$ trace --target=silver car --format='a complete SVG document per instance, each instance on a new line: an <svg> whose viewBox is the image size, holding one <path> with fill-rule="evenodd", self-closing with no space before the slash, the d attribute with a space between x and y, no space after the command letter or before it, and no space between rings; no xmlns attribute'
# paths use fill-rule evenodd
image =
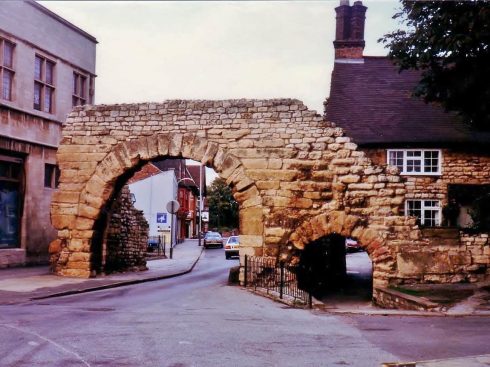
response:
<svg viewBox="0 0 490 367"><path fill-rule="evenodd" d="M239 236L230 236L227 241L225 245L225 255L226 259L230 259L233 256L239 256Z"/></svg>

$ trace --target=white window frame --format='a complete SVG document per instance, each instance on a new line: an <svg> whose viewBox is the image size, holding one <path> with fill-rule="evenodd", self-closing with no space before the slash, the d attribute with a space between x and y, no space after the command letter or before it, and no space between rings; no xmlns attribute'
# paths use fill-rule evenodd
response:
<svg viewBox="0 0 490 367"><path fill-rule="evenodd" d="M401 175L426 176L438 176L442 175L442 150L438 149L388 149L387 152L386 159L387 165L390 165L390 156L391 152L403 152L403 165L400 171ZM437 172L425 172L424 170L426 166L424 161L425 157L425 152L438 152ZM421 154L420 160L421 172L407 172L407 161L417 159L413 157L407 157L407 152L420 152Z"/></svg>
<svg viewBox="0 0 490 367"><path fill-rule="evenodd" d="M421 202L421 210L420 208L421 214L419 218L421 226L432 227L436 227L441 226L442 216L442 211L441 204L440 200L434 199L405 199L405 216L409 216L409 202ZM434 225L425 225L425 211L427 210L438 211L436 216ZM437 202L437 206L431 206L428 202Z"/></svg>

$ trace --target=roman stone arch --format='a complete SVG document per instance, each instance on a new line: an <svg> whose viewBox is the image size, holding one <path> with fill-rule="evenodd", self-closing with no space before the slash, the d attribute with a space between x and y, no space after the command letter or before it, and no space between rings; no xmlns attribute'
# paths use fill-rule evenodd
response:
<svg viewBox="0 0 490 367"><path fill-rule="evenodd" d="M293 232L289 239L290 246L297 252L303 250L308 244L331 234L338 234L345 237L355 238L360 244L363 249L367 252L373 263L373 271L377 276L373 278L375 286L387 286L389 282L390 277L396 269L396 254L389 245L389 230L369 223L369 218L364 218L357 215L353 215L347 214L343 211L332 211L332 212L319 215L304 223ZM293 261L298 261L299 256L295 256Z"/></svg>
<svg viewBox="0 0 490 367"><path fill-rule="evenodd" d="M240 207L241 255L272 256L288 261L295 261L297 253L308 242L323 235L335 232L360 239L377 263L374 274L375 282L386 284L397 275L396 247L420 238L413 219L399 216L406 189L395 168L375 166L341 129L326 121L314 111L310 111L297 99L265 100L188 101L180 100L141 104L86 106L76 108L67 119L57 157L61 172L59 190L54 196L51 209L52 223L58 231L58 238L50 247L55 271L61 275L90 277L91 242L94 235L94 225L103 207L119 183L129 178L136 168L155 158L182 157L197 160L214 169L231 187Z"/></svg>

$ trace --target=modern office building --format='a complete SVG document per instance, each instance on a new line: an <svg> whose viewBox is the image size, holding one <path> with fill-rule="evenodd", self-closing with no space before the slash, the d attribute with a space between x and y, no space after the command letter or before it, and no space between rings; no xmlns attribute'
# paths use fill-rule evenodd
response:
<svg viewBox="0 0 490 367"><path fill-rule="evenodd" d="M59 175L55 155L60 140L62 124L74 105L93 104L95 81L96 39L92 36L34 1L2 1L0 11L0 267L48 262L48 245L57 235L51 225L49 212L52 193L56 188Z"/></svg>

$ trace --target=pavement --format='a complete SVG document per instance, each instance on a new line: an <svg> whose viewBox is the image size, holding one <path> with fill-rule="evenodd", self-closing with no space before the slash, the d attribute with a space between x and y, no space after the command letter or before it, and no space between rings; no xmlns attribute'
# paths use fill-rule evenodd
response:
<svg viewBox="0 0 490 367"><path fill-rule="evenodd" d="M161 259L151 260L147 262L148 271L118 273L86 279L63 277L51 274L47 266L0 269L0 304L15 304L35 300L112 288L173 277L191 272L202 252L203 248L198 246L198 240L189 239L174 247L172 259Z"/></svg>
<svg viewBox="0 0 490 367"><path fill-rule="evenodd" d="M148 270L144 271L112 274L89 279L62 277L50 273L47 266L0 269L0 305L18 304L30 301L119 287L178 276L191 272L201 256L204 247L198 247L198 241L190 239L174 247L173 258L151 260L147 262ZM476 305L481 305L481 299L490 300L487 293L477 293L476 296L469 297L445 312L428 312L382 309L375 307L368 301L337 299L324 300L315 302L315 308L320 309L333 313L350 313L378 315L433 316L490 316L490 309L483 312ZM392 362L383 364L383 367L475 367L490 366L490 355L485 355L439 360L411 362Z"/></svg>

